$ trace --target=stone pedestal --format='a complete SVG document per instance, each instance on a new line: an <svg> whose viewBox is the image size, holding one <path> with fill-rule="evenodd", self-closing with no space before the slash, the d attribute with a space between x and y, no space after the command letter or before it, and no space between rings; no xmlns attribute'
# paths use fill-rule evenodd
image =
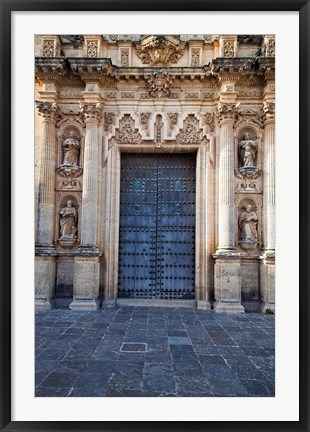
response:
<svg viewBox="0 0 310 432"><path fill-rule="evenodd" d="M263 254L261 257L262 260L260 266L260 282L261 286L260 293L260 298L261 302L260 309L263 312L270 311L275 312L275 259L274 255Z"/></svg>
<svg viewBox="0 0 310 432"><path fill-rule="evenodd" d="M211 308L210 302L206 300L201 300L197 301L197 309L206 310L210 310Z"/></svg>
<svg viewBox="0 0 310 432"><path fill-rule="evenodd" d="M244 308L241 304L241 266L239 257L235 257L213 256L216 260L215 267L215 277L214 281L215 289L215 297L216 301L214 305L215 312L244 313Z"/></svg>
<svg viewBox="0 0 310 432"><path fill-rule="evenodd" d="M73 297L73 301L70 305L70 309L81 310L93 310L99 308L99 302L98 298L99 292L99 257L76 257L74 265L74 276Z"/></svg>
<svg viewBox="0 0 310 432"><path fill-rule="evenodd" d="M47 257L38 256L35 260L35 305L36 309L49 309L53 307L54 303L55 290L56 276L56 261L55 257L45 256Z"/></svg>

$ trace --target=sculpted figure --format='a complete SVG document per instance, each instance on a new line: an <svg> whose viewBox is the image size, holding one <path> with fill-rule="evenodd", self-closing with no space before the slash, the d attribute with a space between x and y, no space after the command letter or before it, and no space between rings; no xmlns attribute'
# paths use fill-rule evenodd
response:
<svg viewBox="0 0 310 432"><path fill-rule="evenodd" d="M245 133L244 138L240 143L240 148L244 151L240 154L242 155L243 152L243 167L252 167L254 166L254 162L256 155L257 150L257 146L254 140L250 139L250 137L249 133Z"/></svg>
<svg viewBox="0 0 310 432"><path fill-rule="evenodd" d="M246 207L246 211L244 211L241 215L239 220L239 224L241 231L242 240L248 242L252 242L257 241L257 224L258 218L256 214L252 209L252 205L247 205Z"/></svg>
<svg viewBox="0 0 310 432"><path fill-rule="evenodd" d="M74 131L70 131L69 138L66 139L63 143L63 165L70 165L77 166L78 164L79 150L80 146Z"/></svg>
<svg viewBox="0 0 310 432"><path fill-rule="evenodd" d="M76 209L72 206L72 202L73 201L69 200L67 202L67 206L60 210L60 217L61 215L60 222L60 238L75 238L77 230L76 226L77 218L77 214Z"/></svg>

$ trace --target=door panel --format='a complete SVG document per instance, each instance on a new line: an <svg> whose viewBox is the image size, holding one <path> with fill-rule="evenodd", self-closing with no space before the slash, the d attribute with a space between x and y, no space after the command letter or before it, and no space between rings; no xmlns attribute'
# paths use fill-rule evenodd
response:
<svg viewBox="0 0 310 432"><path fill-rule="evenodd" d="M171 155L149 155L123 154L121 164L120 242L119 269L119 287L118 296L124 298L167 299L194 299L195 237L195 155L191 154Z"/></svg>

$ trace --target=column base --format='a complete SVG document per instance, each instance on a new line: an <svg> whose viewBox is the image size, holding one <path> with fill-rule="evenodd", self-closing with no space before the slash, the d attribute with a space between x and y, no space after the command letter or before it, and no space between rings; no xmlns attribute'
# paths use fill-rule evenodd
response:
<svg viewBox="0 0 310 432"><path fill-rule="evenodd" d="M96 310L99 308L99 301L94 299L88 299L90 300L84 299L74 299L72 303L69 305L69 309L74 310L79 310L83 311Z"/></svg>
<svg viewBox="0 0 310 432"><path fill-rule="evenodd" d="M261 302L260 307L260 311L263 313L269 314L267 313L269 312L274 314L275 312L275 305L276 304L272 303Z"/></svg>
<svg viewBox="0 0 310 432"><path fill-rule="evenodd" d="M210 310L211 308L210 302L206 300L199 300L201 301L197 301L197 309L204 310Z"/></svg>
<svg viewBox="0 0 310 432"><path fill-rule="evenodd" d="M108 307L113 308L111 307L116 307L116 299L106 299L102 301L102 307Z"/></svg>
<svg viewBox="0 0 310 432"><path fill-rule="evenodd" d="M35 310L43 310L52 309L54 306L54 299L40 298L36 298L35 301Z"/></svg>
<svg viewBox="0 0 310 432"><path fill-rule="evenodd" d="M216 301L214 305L214 310L218 313L244 313L245 311L244 307L239 303L228 302L224 302Z"/></svg>

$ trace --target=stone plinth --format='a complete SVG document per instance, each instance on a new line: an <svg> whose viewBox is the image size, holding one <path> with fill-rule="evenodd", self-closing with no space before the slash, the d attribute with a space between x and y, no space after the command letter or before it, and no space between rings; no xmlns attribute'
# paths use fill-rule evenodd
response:
<svg viewBox="0 0 310 432"><path fill-rule="evenodd" d="M98 297L99 295L99 257L76 257L74 265L74 276L73 297L73 301L70 305L70 309L81 310L90 310L97 309L99 305Z"/></svg>
<svg viewBox="0 0 310 432"><path fill-rule="evenodd" d="M216 260L215 267L215 301L214 308L216 312L243 313L245 308L241 304L241 268L240 259L236 253L236 257L222 256L213 256Z"/></svg>
<svg viewBox="0 0 310 432"><path fill-rule="evenodd" d="M45 256L47 257L36 257L35 262L35 305L36 309L49 309L53 307L54 301L55 292L56 272L56 262L55 257Z"/></svg>

